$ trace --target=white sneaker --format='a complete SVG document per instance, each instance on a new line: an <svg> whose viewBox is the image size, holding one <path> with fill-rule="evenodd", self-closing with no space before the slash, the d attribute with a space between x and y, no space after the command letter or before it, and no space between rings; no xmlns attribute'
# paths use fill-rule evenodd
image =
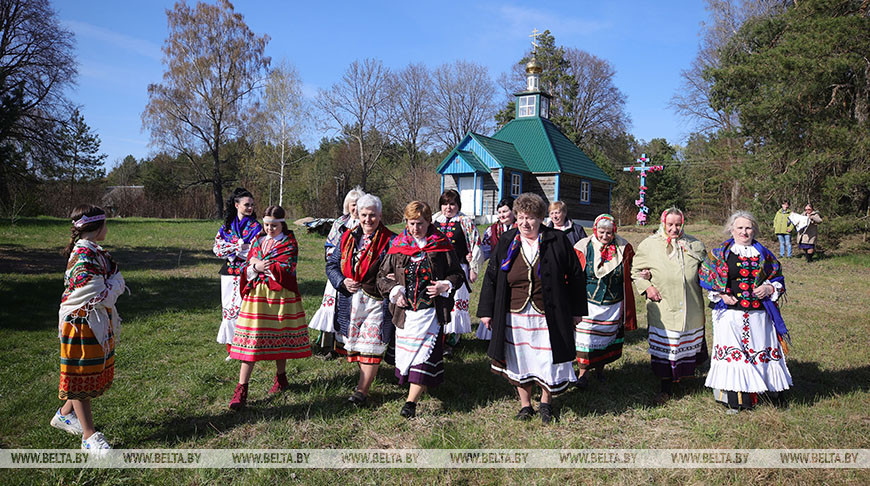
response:
<svg viewBox="0 0 870 486"><path fill-rule="evenodd" d="M101 455L106 454L111 447L105 438L103 434L99 432L96 432L87 439L83 439L81 445L81 449Z"/></svg>
<svg viewBox="0 0 870 486"><path fill-rule="evenodd" d="M82 435L83 431L80 423L76 416L74 411L70 412L69 414L63 415L59 408L51 420L50 425L74 435Z"/></svg>

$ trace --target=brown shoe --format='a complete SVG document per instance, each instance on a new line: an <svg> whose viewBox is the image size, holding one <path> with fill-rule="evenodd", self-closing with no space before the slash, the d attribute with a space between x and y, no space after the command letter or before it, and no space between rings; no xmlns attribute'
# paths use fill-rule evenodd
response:
<svg viewBox="0 0 870 486"><path fill-rule="evenodd" d="M285 372L280 374L276 374L274 383L268 393L271 394L282 392L289 389L289 383Z"/></svg>
<svg viewBox="0 0 870 486"><path fill-rule="evenodd" d="M246 407L246 403L248 388L248 384L237 384L234 393L233 397L228 407L232 410L239 410Z"/></svg>

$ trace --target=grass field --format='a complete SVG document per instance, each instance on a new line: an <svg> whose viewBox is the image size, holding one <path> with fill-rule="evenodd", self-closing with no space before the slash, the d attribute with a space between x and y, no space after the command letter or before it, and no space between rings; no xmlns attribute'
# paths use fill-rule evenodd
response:
<svg viewBox="0 0 870 486"><path fill-rule="evenodd" d="M870 312L870 254L829 255L811 264L793 258L783 262L789 295L782 312L794 339L788 364L795 381L787 410L764 405L754 411L729 417L703 386L703 376L682 383L676 398L661 408L650 405L658 382L649 369L643 304L638 306L640 329L627 335L623 359L609 367L605 384L593 380L585 392L573 390L555 399L562 419L548 428L537 421L518 423L512 419L519 405L509 384L490 374L484 343L466 337L446 365L446 383L422 399L415 421L398 416L406 391L395 383L392 367L384 366L372 388L371 407L357 411L345 403L357 380L356 368L342 361L313 358L288 362L291 391L267 399L275 367L258 363L251 382L248 409L236 414L226 409L238 376L238 362L224 362L225 348L214 341L220 320L218 261L210 250L218 223L211 221L112 220L105 246L117 258L132 294L120 297L117 309L124 319L113 387L93 404L97 426L116 448L801 448L870 448ZM57 406L58 361L57 314L65 263L58 250L66 244L69 224L66 220L40 218L0 224L0 328L5 342L0 358L0 448L79 448L78 439L47 425ZM0 470L1 484L227 484L430 483L459 484L617 482L622 483L841 483L868 484L869 471L831 470L363 470L55 470ZM310 319L319 305L325 281L321 238L296 229L301 248L298 270L304 305ZM686 229L710 246L722 238L718 227L692 224ZM629 227L620 233L636 245L648 232ZM713 342L708 318L707 341ZM476 292L472 296L472 315L476 306Z"/></svg>

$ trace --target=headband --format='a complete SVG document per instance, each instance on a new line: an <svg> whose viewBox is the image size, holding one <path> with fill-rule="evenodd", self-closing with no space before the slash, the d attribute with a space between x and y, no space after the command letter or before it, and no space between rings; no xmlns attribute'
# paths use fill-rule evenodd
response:
<svg viewBox="0 0 870 486"><path fill-rule="evenodd" d="M276 223L285 222L285 218L275 218L267 216L263 218L263 222L266 223Z"/></svg>
<svg viewBox="0 0 870 486"><path fill-rule="evenodd" d="M101 221L106 219L106 214L100 214L93 216L82 216L79 220L73 221L73 225L77 228L81 228L90 223Z"/></svg>

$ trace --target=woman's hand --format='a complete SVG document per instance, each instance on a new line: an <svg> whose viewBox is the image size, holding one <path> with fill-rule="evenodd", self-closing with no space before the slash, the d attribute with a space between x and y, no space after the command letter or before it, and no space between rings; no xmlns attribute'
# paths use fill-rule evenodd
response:
<svg viewBox="0 0 870 486"><path fill-rule="evenodd" d="M451 286L447 282L443 281L436 281L431 285L427 286L427 294L431 297L435 297L449 290Z"/></svg>
<svg viewBox="0 0 870 486"><path fill-rule="evenodd" d="M655 287L651 285L645 291L647 298L652 301L657 302L661 302L662 298L659 292Z"/></svg>
<svg viewBox="0 0 870 486"><path fill-rule="evenodd" d="M396 298L396 300L395 305L402 308L407 308L408 306L408 302L404 294L400 293Z"/></svg>
<svg viewBox="0 0 870 486"><path fill-rule="evenodd" d="M737 298L731 295L727 294L720 294L720 296L723 302L728 305L733 305L737 304L738 300Z"/></svg>
<svg viewBox="0 0 870 486"><path fill-rule="evenodd" d="M647 280L647 281L651 280L651 273L649 269L644 269L639 272L640 279Z"/></svg>
<svg viewBox="0 0 870 486"><path fill-rule="evenodd" d="M348 277L349 278L345 278L343 282L345 287L349 292L354 293L358 291L361 287L361 283L354 280Z"/></svg>
<svg viewBox="0 0 870 486"><path fill-rule="evenodd" d="M482 326L483 324L489 330L491 330L491 317L483 317L479 319Z"/></svg>
<svg viewBox="0 0 870 486"><path fill-rule="evenodd" d="M478 274L478 273L474 271L470 271L469 274L469 283L473 283L477 280Z"/></svg>
<svg viewBox="0 0 870 486"><path fill-rule="evenodd" d="M770 284L764 284L757 287L753 290L753 295L759 299L763 299L770 296L775 292L775 288Z"/></svg>

